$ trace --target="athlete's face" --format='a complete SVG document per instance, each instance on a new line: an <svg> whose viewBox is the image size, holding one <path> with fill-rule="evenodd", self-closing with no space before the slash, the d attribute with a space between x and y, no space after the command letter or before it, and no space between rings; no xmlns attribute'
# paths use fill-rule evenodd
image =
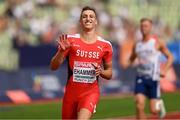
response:
<svg viewBox="0 0 180 120"><path fill-rule="evenodd" d="M83 12L81 16L80 23L84 31L85 30L90 30L95 29L96 25L97 25L97 21L96 16L94 12L95 11L90 10L87 10L83 11Z"/></svg>
<svg viewBox="0 0 180 120"><path fill-rule="evenodd" d="M152 25L152 23L148 21L143 21L142 23L141 21L140 30L141 28L141 32L143 35L147 35L151 33Z"/></svg>

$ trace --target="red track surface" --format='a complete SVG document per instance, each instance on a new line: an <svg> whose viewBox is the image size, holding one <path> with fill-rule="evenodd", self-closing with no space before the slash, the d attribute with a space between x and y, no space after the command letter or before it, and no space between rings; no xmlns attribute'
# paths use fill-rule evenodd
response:
<svg viewBox="0 0 180 120"><path fill-rule="evenodd" d="M157 117L159 116L149 116L148 119L151 120L158 120L158 119L161 120L173 120L171 119L176 120L180 120L180 112L173 112L171 113L166 113L168 114L164 117L166 118L160 119ZM131 116L127 117L115 118L113 119L120 120L136 120L134 116Z"/></svg>
<svg viewBox="0 0 180 120"><path fill-rule="evenodd" d="M173 113L168 113L164 119L164 120L168 120L175 119L180 120L180 112L171 112ZM156 117L150 117L150 119L154 119L152 118L157 119L159 118Z"/></svg>
<svg viewBox="0 0 180 120"><path fill-rule="evenodd" d="M0 103L0 106L17 106L23 104L23 105L27 104L25 105L38 104L43 104L53 102L59 102L63 99L56 98L58 99L48 99L36 100L30 103L26 103L16 104L12 102L6 102Z"/></svg>

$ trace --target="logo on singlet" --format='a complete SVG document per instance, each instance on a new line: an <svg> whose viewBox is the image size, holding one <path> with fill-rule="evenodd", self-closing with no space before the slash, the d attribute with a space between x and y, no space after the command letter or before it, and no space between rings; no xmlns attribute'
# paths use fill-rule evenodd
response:
<svg viewBox="0 0 180 120"><path fill-rule="evenodd" d="M102 52L103 50L103 48L101 46L97 46L97 48L101 50Z"/></svg>
<svg viewBox="0 0 180 120"><path fill-rule="evenodd" d="M78 50L80 49L76 50L76 56L87 58L92 58L99 59L100 54L99 53L99 52L92 51Z"/></svg>

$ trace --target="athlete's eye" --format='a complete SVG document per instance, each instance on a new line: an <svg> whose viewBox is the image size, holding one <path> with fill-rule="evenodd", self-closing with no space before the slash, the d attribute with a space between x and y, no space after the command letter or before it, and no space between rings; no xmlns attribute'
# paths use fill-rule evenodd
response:
<svg viewBox="0 0 180 120"><path fill-rule="evenodd" d="M90 17L91 18L95 18L95 16L91 14Z"/></svg>
<svg viewBox="0 0 180 120"><path fill-rule="evenodd" d="M82 15L82 18L87 18L87 15Z"/></svg>

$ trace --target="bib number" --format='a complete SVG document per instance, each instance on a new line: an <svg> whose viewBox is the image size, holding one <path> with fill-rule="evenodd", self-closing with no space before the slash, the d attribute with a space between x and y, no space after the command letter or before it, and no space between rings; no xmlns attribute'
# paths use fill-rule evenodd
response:
<svg viewBox="0 0 180 120"><path fill-rule="evenodd" d="M138 70L137 68L138 73L146 75L150 75L150 77L153 73L153 70L154 68L153 64L149 63L150 64L142 64L138 65Z"/></svg>
<svg viewBox="0 0 180 120"><path fill-rule="evenodd" d="M87 83L94 83L92 82L96 81L95 69L94 68L91 62L83 62L75 61L74 63L73 76L73 80L74 82Z"/></svg>

